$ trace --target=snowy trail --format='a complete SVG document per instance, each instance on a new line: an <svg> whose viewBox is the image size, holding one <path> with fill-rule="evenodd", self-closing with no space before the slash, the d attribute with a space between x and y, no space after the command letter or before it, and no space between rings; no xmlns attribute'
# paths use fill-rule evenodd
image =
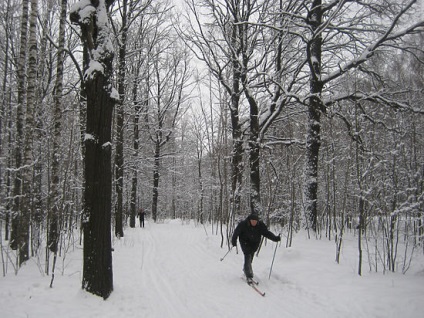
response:
<svg viewBox="0 0 424 318"><path fill-rule="evenodd" d="M307 259L315 257L296 249L287 249L279 246L271 279L268 278L275 243L269 242L261 248L259 257L255 257L253 265L256 276L260 281L260 289L266 292L266 296L262 297L249 288L241 279L243 256L234 249L227 256L223 262L219 261L227 249L219 249L220 237L215 235L207 235L201 226L182 225L180 220L162 224L147 224L145 229L127 230L124 241L135 243L125 244L115 252L114 263L119 263L119 268L129 271L138 270L133 280L127 282L138 296L133 309L134 313L143 313L143 317L199 317L199 312L203 318L209 317L234 318L234 313L238 313L237 317L302 317L388 317L383 308L387 303L379 304L379 296L371 290L367 290L367 280L362 288L359 284L362 295L358 295L352 286L358 278L353 271L346 276L345 267L340 280L336 279L341 267L332 262L329 254L325 263L307 264ZM332 249L328 242L314 242L324 248L328 246ZM120 253L133 256L128 261L121 257ZM333 266L335 277L327 270ZM391 308L394 317L398 317L395 308ZM323 275L329 275L327 282L323 281ZM115 284L120 285L120 279L116 276ZM296 262L300 262L302 267L296 269ZM125 250L129 247L134 250L130 253ZM310 267L307 272L302 272L306 266ZM396 301L396 292L392 297ZM405 311L399 310L399 314Z"/></svg>
<svg viewBox="0 0 424 318"><path fill-rule="evenodd" d="M184 224L179 220L158 224L147 222L145 228L126 229L124 238L113 240L113 257L114 291L106 301L81 290L82 250L78 248L68 254L64 261L59 262L54 287L49 289L50 277L39 274L39 264L30 261L17 276L9 275L0 279L0 317L11 318L44 318L48 317L75 318L95 317L110 318L131 318L135 317L152 318L274 318L341 318L412 318L421 317L423 311L424 279L424 263L417 261L418 266L410 275L365 273L364 277L358 277L355 241L346 238L340 266L334 263L334 244L325 240L307 239L300 234L296 237L292 248L278 247L271 278L267 279L276 243L269 241L262 246L259 256L254 259L253 268L261 290L266 291L266 297L261 297L242 280L243 255L234 249L220 262L227 250L220 248L220 235L211 235L211 229L189 223Z"/></svg>
<svg viewBox="0 0 424 318"><path fill-rule="evenodd" d="M133 241L138 244L124 244L121 254L130 254L123 250L128 245L132 248L133 260L123 262L119 267L126 266L129 271L133 267L138 268L140 273L134 276L134 280L129 282L137 292L141 303L147 305L148 317L198 317L200 312L207 317L216 317L221 314L223 302L228 304L223 307L230 305L234 298L231 294L231 289L227 282L223 281L222 267L215 253L210 252L217 248L211 247L204 231L198 227L198 231L203 231L203 236L193 233L190 226L182 226L178 224L156 224L147 226L143 229L137 229L127 232L124 242ZM114 256L115 262L122 262L118 251ZM169 231L169 226L175 226L181 229ZM122 241L114 244L119 245Z"/></svg>

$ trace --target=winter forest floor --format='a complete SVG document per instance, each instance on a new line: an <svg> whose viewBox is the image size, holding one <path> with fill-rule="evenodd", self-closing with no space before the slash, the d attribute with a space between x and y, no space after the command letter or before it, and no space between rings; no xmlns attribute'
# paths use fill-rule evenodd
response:
<svg viewBox="0 0 424 318"><path fill-rule="evenodd" d="M335 263L335 244L327 239L307 239L305 231L294 236L292 247L286 249L284 237L277 250L270 280L268 278L276 243L268 241L254 260L253 267L260 289L266 292L265 298L259 295L242 280L243 255L234 249L221 261L228 249L220 247L220 235L211 234L211 228L191 223L183 223L179 220L156 224L148 221L145 228L126 229L124 238L114 241L113 265L114 279L114 291L106 301L81 290L82 251L79 246L68 252L58 262L53 288L49 288L51 277L42 274L42 266L34 258L21 268L16 277L10 264L6 277L0 277L0 316L5 318L32 317L79 317L88 317L199 318L234 318L253 317L268 318L286 317L343 318L356 317L409 318L422 317L424 310L424 265L422 253L417 255L410 270L404 275L397 273L371 273L367 264L363 265L363 277L358 276L356 237L345 237L340 265Z"/></svg>

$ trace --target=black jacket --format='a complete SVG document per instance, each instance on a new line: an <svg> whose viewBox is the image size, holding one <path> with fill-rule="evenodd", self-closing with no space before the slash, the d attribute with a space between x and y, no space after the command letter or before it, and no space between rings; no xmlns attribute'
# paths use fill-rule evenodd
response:
<svg viewBox="0 0 424 318"><path fill-rule="evenodd" d="M270 232L267 227L262 221L258 221L257 226L251 226L249 218L247 218L239 223L235 229L232 238L232 245L236 247L237 238L239 238L241 248L244 254L249 254L253 253L258 249L261 239L262 235L271 240L276 242L279 241L279 237Z"/></svg>

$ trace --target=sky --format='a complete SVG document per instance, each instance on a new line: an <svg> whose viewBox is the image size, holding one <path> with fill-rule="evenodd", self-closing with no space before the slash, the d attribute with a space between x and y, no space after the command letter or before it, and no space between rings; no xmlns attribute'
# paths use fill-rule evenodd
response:
<svg viewBox="0 0 424 318"><path fill-rule="evenodd" d="M0 316L5 318L42 317L78 318L89 317L199 318L251 318L302 317L325 318L371 318L413 318L422 317L424 310L424 261L422 249L418 251L407 274L395 273L370 272L366 256L363 265L363 276L358 276L357 236L348 233L344 240L340 265L335 262L335 243L326 239L308 239L306 231L295 234L292 246L286 249L284 233L281 245L267 240L252 263L255 277L259 282L258 288L267 294L263 298L244 282L242 272L243 254L234 249L221 261L228 249L220 247L220 236L213 227L177 220L154 223L147 220L145 228L126 228L124 238L113 240L114 251L113 256L114 290L107 301L81 290L82 260L82 251L76 231L73 242L58 260L53 287L49 288L51 277L43 274L44 256L31 258L15 275L11 261L5 262L8 255L13 260L13 254L2 241L3 264L7 269L6 276L0 277Z"/></svg>

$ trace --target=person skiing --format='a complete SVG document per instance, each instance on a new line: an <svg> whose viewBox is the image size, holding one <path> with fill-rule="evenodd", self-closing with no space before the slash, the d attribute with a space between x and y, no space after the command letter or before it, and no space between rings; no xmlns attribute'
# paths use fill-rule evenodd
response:
<svg viewBox="0 0 424 318"><path fill-rule="evenodd" d="M140 207L138 215L140 223L140 227L143 227L144 228L145 213L143 209L141 208Z"/></svg>
<svg viewBox="0 0 424 318"><path fill-rule="evenodd" d="M281 236L279 234L278 236L269 231L266 225L261 221L257 215L252 213L244 220L239 223L235 229L231 241L233 246L237 246L237 238L239 238L240 245L244 256L244 264L243 271L249 284L253 279L252 261L253 261L254 254L257 250L260 244L261 236L263 236L275 242L279 242L281 240Z"/></svg>

